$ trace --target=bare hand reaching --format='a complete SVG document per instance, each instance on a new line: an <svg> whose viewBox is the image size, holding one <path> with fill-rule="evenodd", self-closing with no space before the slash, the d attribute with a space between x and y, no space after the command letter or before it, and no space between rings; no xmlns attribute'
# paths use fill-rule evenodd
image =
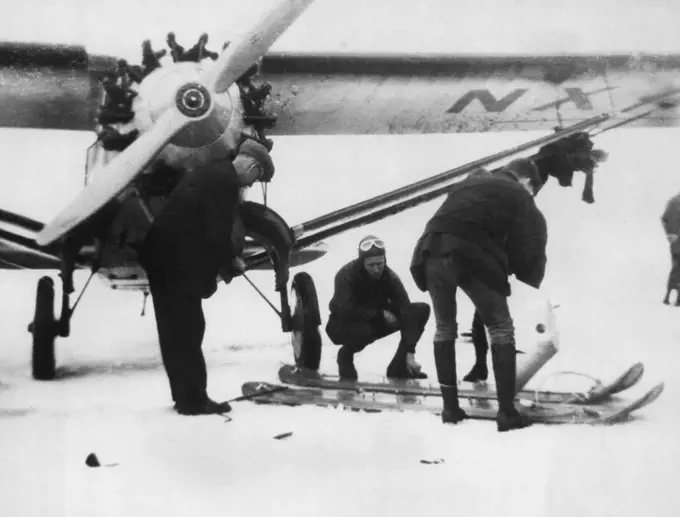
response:
<svg viewBox="0 0 680 517"><path fill-rule="evenodd" d="M397 317L391 312L384 309L383 314L385 319L387 323L391 325L396 326L399 324Z"/></svg>

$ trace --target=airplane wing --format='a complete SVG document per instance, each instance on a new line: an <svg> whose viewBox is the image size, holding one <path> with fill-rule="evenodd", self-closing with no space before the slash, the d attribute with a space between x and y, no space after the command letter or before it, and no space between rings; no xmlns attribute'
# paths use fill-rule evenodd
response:
<svg viewBox="0 0 680 517"><path fill-rule="evenodd" d="M61 268L61 245L56 243L46 247L39 246L35 240L37 233L44 227L43 223L19 214L0 209L0 269L19 269L52 270ZM95 257L95 251L94 246L84 246L80 251L76 260L76 267L80 269L89 267L93 264Z"/></svg>
<svg viewBox="0 0 680 517"><path fill-rule="evenodd" d="M272 100L268 109L279 118L277 124L269 133L273 135L394 134L475 132L514 130L549 130L557 126L566 126L604 112L615 111L634 102L647 92L660 89L680 78L680 55L650 55L628 54L606 55L386 55L271 52L263 57L257 80L272 83ZM100 78L116 69L116 57L88 54L84 47L0 42L0 127L16 127L77 130L94 130L96 110L101 97ZM627 126L673 127L679 125L680 115L676 109L668 109L642 118Z"/></svg>
<svg viewBox="0 0 680 517"><path fill-rule="evenodd" d="M117 59L107 56L92 56L81 46L10 42L0 42L0 101L2 105L0 112L0 127L78 130L94 130L94 121L101 94L100 80L106 70L111 71L115 68Z"/></svg>
<svg viewBox="0 0 680 517"><path fill-rule="evenodd" d="M0 210L0 269L59 269L60 263L57 247L40 248L32 238L43 227L42 223L12 212Z"/></svg>
<svg viewBox="0 0 680 517"><path fill-rule="evenodd" d="M47 248L38 246L35 240L36 234L43 228L45 224L19 214L0 209L0 269L12 269L57 270L61 268L61 261L59 245L48 246ZM291 255L291 267L297 267L307 264L324 256L329 250L328 244L322 241L301 250L296 250ZM92 264L94 256L94 250L89 247L84 247L79 254L78 267L85 268ZM249 257L265 253L265 248L250 239L244 251L244 260L248 263ZM252 269L265 270L273 270L272 264L268 262L263 264L259 264ZM111 271L119 269L115 264L103 271L105 277ZM110 277L112 281L117 279Z"/></svg>
<svg viewBox="0 0 680 517"><path fill-rule="evenodd" d="M319 241L308 247L300 249L296 249L291 252L290 263L290 268L302 266L321 258L329 251L329 245L323 241ZM243 254L244 261L248 264L250 258L256 258L266 253L265 248L252 242L247 244ZM250 269L259 270L273 270L273 264L269 261L261 263L257 263Z"/></svg>
<svg viewBox="0 0 680 517"><path fill-rule="evenodd" d="M393 134L474 132L513 130L541 130L571 124L599 113L619 109L660 84L680 77L680 55L558 55L552 56L316 54L273 52L262 58L259 79L272 84L271 111L279 117L272 135ZM94 130L96 110L101 96L99 81L105 73L114 71L117 61L116 57L88 54L83 46L5 42L0 44L0 97L4 108L0 112L0 127L17 127L78 130ZM633 125L676 126L680 117L676 109L637 120Z"/></svg>
<svg viewBox="0 0 680 517"><path fill-rule="evenodd" d="M273 100L270 110L279 116L271 134L292 135L453 133L513 130L550 130L558 126L567 126L604 112L616 111L635 102L647 92L669 87L680 74L680 55L559 55L553 56L429 55L333 55L280 53L263 57L259 79L271 83ZM632 126L678 126L680 117L676 108L661 111L636 121Z"/></svg>

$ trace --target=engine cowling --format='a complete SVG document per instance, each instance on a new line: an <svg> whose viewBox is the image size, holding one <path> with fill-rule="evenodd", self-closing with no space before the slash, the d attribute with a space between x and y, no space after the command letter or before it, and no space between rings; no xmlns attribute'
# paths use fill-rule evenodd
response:
<svg viewBox="0 0 680 517"><path fill-rule="evenodd" d="M213 98L199 80L200 74L206 67L213 66L213 62L204 62L199 63L187 62L176 63L159 68L147 76L137 88L137 95L133 103L134 118L133 124L142 134L168 109L178 108L194 114L196 119L180 132L159 155L168 165L185 167L198 165L214 159L224 159L237 145L244 126L239 88L234 84L228 91Z"/></svg>

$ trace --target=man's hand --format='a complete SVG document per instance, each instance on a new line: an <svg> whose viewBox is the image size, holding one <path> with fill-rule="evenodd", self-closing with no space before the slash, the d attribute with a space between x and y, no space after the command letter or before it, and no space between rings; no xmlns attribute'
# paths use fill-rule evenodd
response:
<svg viewBox="0 0 680 517"><path fill-rule="evenodd" d="M399 322L395 315L391 312L386 310L383 310L383 314L385 319L387 323L393 326L398 326Z"/></svg>
<svg viewBox="0 0 680 517"><path fill-rule="evenodd" d="M678 239L678 235L672 234L667 234L667 239L670 244L674 244Z"/></svg>
<svg viewBox="0 0 680 517"><path fill-rule="evenodd" d="M245 261L240 257L235 257L232 262L234 268L238 275L244 274L247 268Z"/></svg>
<svg viewBox="0 0 680 517"><path fill-rule="evenodd" d="M420 373L422 366L415 360L415 354L409 352L406 356L406 365L408 370L411 375L415 374Z"/></svg>
<svg viewBox="0 0 680 517"><path fill-rule="evenodd" d="M228 271L226 267L220 272L220 276L225 283L230 284L234 277L239 276L245 273L247 267L245 261L240 257L235 257L232 261L232 266Z"/></svg>

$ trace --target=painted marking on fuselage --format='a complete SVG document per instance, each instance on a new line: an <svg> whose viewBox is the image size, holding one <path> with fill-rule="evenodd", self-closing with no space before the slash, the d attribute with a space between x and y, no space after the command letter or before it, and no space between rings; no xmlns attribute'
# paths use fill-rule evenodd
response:
<svg viewBox="0 0 680 517"><path fill-rule="evenodd" d="M463 112L473 101L478 100L482 105L486 112L495 113L501 113L505 111L524 95L529 90L526 88L516 88L509 93L498 99L487 89L475 89L465 92L450 108L446 110L446 113L458 114ZM580 87L568 87L564 88L566 96L551 102L540 105L529 110L532 111L542 111L551 108L561 107L564 104L570 102L574 104L575 108L584 111L593 110L593 105L590 96L609 91L616 88L610 86L585 92Z"/></svg>

